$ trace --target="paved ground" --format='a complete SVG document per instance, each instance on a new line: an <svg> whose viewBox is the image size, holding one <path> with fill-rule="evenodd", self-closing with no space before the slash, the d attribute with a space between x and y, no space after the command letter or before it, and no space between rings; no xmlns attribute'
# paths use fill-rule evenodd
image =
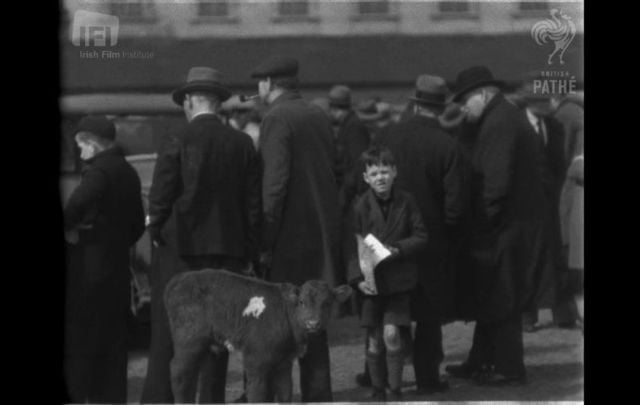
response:
<svg viewBox="0 0 640 405"><path fill-rule="evenodd" d="M528 385L520 387L496 388L478 387L465 380L451 379L451 388L450 392L427 396L414 396L410 392L416 388L412 365L405 366L403 379L404 381L405 401L583 401L583 334L578 330L567 330L551 327L549 311L543 310L540 314L540 321L543 327L534 333L525 334L525 358L528 374ZM362 372L364 359L363 340L363 333L354 316L332 321L329 331L331 348L332 380L335 402L354 402L365 401L369 391L355 385L354 378L357 373ZM445 349L444 365L463 361L470 346L473 329L473 323L456 322L445 326L443 330ZM143 351L131 352L129 366L129 403L138 403L140 397L147 364L147 353ZM235 353L231 354L227 392L227 400L231 401L241 395L242 385L242 372L240 354ZM294 365L294 401L299 400L298 368Z"/></svg>

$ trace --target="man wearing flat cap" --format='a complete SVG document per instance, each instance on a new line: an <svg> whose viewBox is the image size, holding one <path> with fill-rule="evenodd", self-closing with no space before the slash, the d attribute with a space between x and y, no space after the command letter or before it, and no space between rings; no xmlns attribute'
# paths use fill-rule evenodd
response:
<svg viewBox="0 0 640 405"><path fill-rule="evenodd" d="M153 254L151 280L152 287L151 312L152 325L149 364L142 399L143 403L173 403L169 366L173 353L163 294L166 284L176 273L207 268L225 269L245 274L250 270L250 262L258 259L258 228L260 216L260 161L251 139L247 134L224 125L218 115L222 103L230 97L230 91L221 82L221 74L211 67L194 67L189 70L186 83L172 93L173 101L184 108L187 123L179 134L161 149L155 169L149 197L149 232L155 247ZM224 402L228 354L226 350L216 354L208 352L202 368L213 375L201 374L200 402Z"/></svg>
<svg viewBox="0 0 640 405"><path fill-rule="evenodd" d="M82 119L78 124L75 139L80 149L80 157L86 163L80 183L70 196L64 210L64 218L68 260L66 297L65 374L70 400L75 403L124 403L127 399L127 323L130 299L129 251L145 230L140 180L134 168L125 160L123 152L115 143L116 130L113 123L103 116L91 116Z"/></svg>
<svg viewBox="0 0 640 405"><path fill-rule="evenodd" d="M448 90L444 80L438 76L422 75L417 78L415 94L411 99L413 103L413 114L404 121L386 127L375 141L390 148L396 158L398 169L397 185L415 195L428 235L428 247L418 256L418 286L412 297L412 315L416 322L413 357L417 386L419 394L429 394L448 390L448 383L440 379L439 367L444 357L442 342L441 325L452 320L454 311L453 286L455 271L454 260L463 218L467 210L467 189L464 158L455 139L441 128L438 118L443 113Z"/></svg>
<svg viewBox="0 0 640 405"><path fill-rule="evenodd" d="M536 306L540 296L539 282L552 263L549 245L550 235L547 218L549 211L539 163L543 158L538 135L533 132L525 114L505 98L501 91L502 83L494 78L490 70L483 66L475 66L459 73L454 101L462 101L466 110L467 120L477 124L471 151L471 216L469 264L474 270L475 280L468 280L473 287L476 323L472 347L466 361L462 364L447 366L446 370L455 377L472 378L477 384L498 386L522 384L526 382L522 329L522 315L525 310Z"/></svg>
<svg viewBox="0 0 640 405"><path fill-rule="evenodd" d="M320 109L305 101L298 90L298 62L294 59L282 57L272 57L255 69L251 76L259 80L258 87L261 100L268 105L261 127L260 150L264 167L262 187L263 205L263 230L262 235L263 263L270 264L269 282L288 282L299 286L310 279L321 279L333 286L345 282L344 272L340 271L340 237L341 223L338 191L332 168L334 160L333 137L330 123ZM328 343L326 332L310 335L305 357L300 358L302 402L326 402L332 400Z"/></svg>
<svg viewBox="0 0 640 405"><path fill-rule="evenodd" d="M359 181L361 177L357 165L361 154L369 147L370 139L369 131L352 109L351 96L351 91L346 85L336 85L329 90L329 109L332 120L338 127L335 142L337 155L336 160L336 178L340 190L343 212L347 211L352 200L358 192L366 190L366 184ZM362 187L359 191L358 187L359 183Z"/></svg>

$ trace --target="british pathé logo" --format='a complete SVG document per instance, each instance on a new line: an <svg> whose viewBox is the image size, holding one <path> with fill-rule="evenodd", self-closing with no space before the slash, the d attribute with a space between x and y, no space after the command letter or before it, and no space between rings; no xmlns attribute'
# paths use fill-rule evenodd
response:
<svg viewBox="0 0 640 405"><path fill-rule="evenodd" d="M537 22L532 28L531 35L538 45L542 45L552 41L554 44L555 48L548 58L548 65L553 64L553 59L555 55L559 54L559 60L560 64L564 64L563 55L575 37L576 31L576 27L570 16L555 8L550 10L551 18Z"/></svg>
<svg viewBox="0 0 640 405"><path fill-rule="evenodd" d="M103 47L116 45L118 40L119 20L117 16L106 14L93 12L82 10L78 10L74 15L72 31L72 43L76 46L90 46Z"/></svg>

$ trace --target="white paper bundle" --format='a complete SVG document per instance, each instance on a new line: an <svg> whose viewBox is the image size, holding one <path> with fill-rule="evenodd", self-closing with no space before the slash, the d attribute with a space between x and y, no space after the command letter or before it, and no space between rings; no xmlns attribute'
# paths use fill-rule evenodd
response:
<svg viewBox="0 0 640 405"><path fill-rule="evenodd" d="M392 253L376 238L372 234L368 234L364 239L361 235L357 235L359 262L362 273L369 288L377 295L377 288L375 281L374 271L376 266Z"/></svg>

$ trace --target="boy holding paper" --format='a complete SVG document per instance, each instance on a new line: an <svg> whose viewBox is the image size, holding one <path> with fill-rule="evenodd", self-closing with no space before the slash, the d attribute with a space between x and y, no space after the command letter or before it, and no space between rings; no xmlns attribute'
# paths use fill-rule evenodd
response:
<svg viewBox="0 0 640 405"><path fill-rule="evenodd" d="M361 312L361 325L367 329L368 348L366 354L373 390L371 399L386 400L386 374L393 399L397 400L401 398L400 388L404 361L404 352L399 327L411 325L410 308L410 293L417 284L417 269L414 260L415 253L426 247L427 235L418 207L412 195L393 186L397 171L392 154L386 147L371 147L360 156L365 166L364 179L370 188L354 201L351 216L351 228L354 235L349 238L352 244L349 250L348 277L350 283L364 294Z"/></svg>

